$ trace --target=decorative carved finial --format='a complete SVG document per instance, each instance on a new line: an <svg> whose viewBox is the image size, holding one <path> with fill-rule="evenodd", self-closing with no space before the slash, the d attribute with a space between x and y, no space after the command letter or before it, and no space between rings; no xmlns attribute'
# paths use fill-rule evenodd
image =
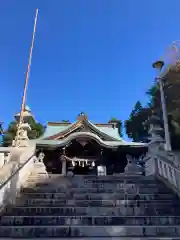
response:
<svg viewBox="0 0 180 240"><path fill-rule="evenodd" d="M25 104L24 111L26 111L30 113L31 111L30 107L27 105L26 106Z"/></svg>
<svg viewBox="0 0 180 240"><path fill-rule="evenodd" d="M78 114L77 120L81 121L86 120L88 119L87 115L83 112L79 113L81 114Z"/></svg>
<svg viewBox="0 0 180 240"><path fill-rule="evenodd" d="M85 114L86 113L82 112L78 115L80 116L84 116Z"/></svg>

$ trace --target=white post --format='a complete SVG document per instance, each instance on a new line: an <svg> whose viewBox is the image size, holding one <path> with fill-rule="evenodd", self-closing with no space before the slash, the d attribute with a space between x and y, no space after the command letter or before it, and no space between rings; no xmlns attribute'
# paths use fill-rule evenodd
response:
<svg viewBox="0 0 180 240"><path fill-rule="evenodd" d="M0 154L0 169L5 163L5 153L3 152L1 153Z"/></svg>
<svg viewBox="0 0 180 240"><path fill-rule="evenodd" d="M160 91L161 99L162 111L163 115L164 129L165 134L166 148L167 151L171 151L171 146L170 135L168 121L167 112L164 93L163 87L162 78L159 77L158 79L159 81Z"/></svg>
<svg viewBox="0 0 180 240"><path fill-rule="evenodd" d="M165 146L167 151L171 151L170 132L169 134L169 132L168 119L166 105L164 93L163 84L162 79L163 81L162 77L158 76L161 74L161 71L164 65L164 62L160 60L161 61L158 61L154 62L152 66L157 70L158 77L157 75L156 80L158 80L159 85L160 89L161 103L162 106L163 120L165 135L165 139L166 143Z"/></svg>

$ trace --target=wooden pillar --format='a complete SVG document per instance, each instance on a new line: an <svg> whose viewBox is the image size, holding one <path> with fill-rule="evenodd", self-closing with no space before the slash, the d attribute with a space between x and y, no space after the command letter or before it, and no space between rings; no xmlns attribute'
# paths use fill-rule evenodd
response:
<svg viewBox="0 0 180 240"><path fill-rule="evenodd" d="M67 171L66 168L66 160L63 160L62 163L62 175L66 176Z"/></svg>
<svg viewBox="0 0 180 240"><path fill-rule="evenodd" d="M65 157L63 157L61 158L62 166L62 175L65 176L66 176L67 172L67 168L66 161ZM63 156L65 156L65 152L66 148L64 146L63 151Z"/></svg>
<svg viewBox="0 0 180 240"><path fill-rule="evenodd" d="M100 154L100 160L99 165L95 168L97 168L97 174L98 176L102 176L107 175L106 163L104 162L105 160L103 154L104 156L104 152L102 148Z"/></svg>

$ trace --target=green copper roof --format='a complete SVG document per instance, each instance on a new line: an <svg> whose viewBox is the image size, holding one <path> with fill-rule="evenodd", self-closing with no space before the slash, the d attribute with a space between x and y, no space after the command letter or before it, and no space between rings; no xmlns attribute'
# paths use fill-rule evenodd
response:
<svg viewBox="0 0 180 240"><path fill-rule="evenodd" d="M74 124L69 124L71 125L61 126L54 126L48 125L43 136L41 136L42 139L45 138L55 135L61 132L66 130L72 126Z"/></svg>
<svg viewBox="0 0 180 240"><path fill-rule="evenodd" d="M118 140L123 141L123 140L120 136L118 130L118 128L103 127L95 126L98 130L114 138Z"/></svg>
<svg viewBox="0 0 180 240"><path fill-rule="evenodd" d="M47 140L41 139L31 140L34 141L37 145L41 145L58 146L62 146L69 143L70 142L74 139L81 137L87 137L87 136L91 138L92 139L96 140L100 145L111 148L116 148L119 146L127 146L138 147L142 146L142 147L147 145L148 144L141 143L137 143L122 141L104 141L96 135L94 133L86 132L77 132L70 134L68 137L62 140Z"/></svg>
<svg viewBox="0 0 180 240"><path fill-rule="evenodd" d="M63 125L65 126L61 125L57 126L55 125L51 126L53 125L48 125L43 136L42 135L41 139L49 137L57 134L66 130L68 130L68 128L72 128L70 127L76 123L75 121L75 123L68 125ZM94 124L89 121L88 121L90 125L94 126L92 127L103 133L113 138L115 139L113 140L118 140L123 141L123 140L120 136L118 132L118 128L105 127L103 126L104 127L94 125Z"/></svg>
<svg viewBox="0 0 180 240"><path fill-rule="evenodd" d="M97 126L87 120L86 122L89 126L89 127L93 128L96 133L97 130L97 134L88 131L86 132L73 132L68 136L65 138L61 140L46 140L46 138L53 136L62 132L68 132L68 128L69 130L76 122L72 124L66 125L67 124L61 125L48 125L44 134L41 138L32 141L35 141L37 145L58 146L62 146L69 143L71 141L76 138L88 137L97 141L100 145L111 148L116 148L119 146L132 146L136 147L145 146L147 145L143 143L128 142L124 141L120 136L118 130L118 128L114 128L108 125L106 126ZM103 139L97 135L100 134L106 139L106 135L107 136L107 140L101 140Z"/></svg>

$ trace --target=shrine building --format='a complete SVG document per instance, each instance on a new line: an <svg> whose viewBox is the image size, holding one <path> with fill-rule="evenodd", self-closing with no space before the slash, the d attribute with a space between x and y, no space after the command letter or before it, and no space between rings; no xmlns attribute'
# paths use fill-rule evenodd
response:
<svg viewBox="0 0 180 240"><path fill-rule="evenodd" d="M118 125L117 121L112 121L109 123L92 123L84 113L78 115L77 119L74 123L66 122L48 122L44 135L35 140L36 144L37 150L44 153L44 159L43 159L46 170L49 174L62 174L66 175L69 170L75 174L96 174L97 166L106 166L106 174L123 173L127 164L127 155L137 158L141 156L147 152L147 143L129 142L125 141L120 137Z"/></svg>

